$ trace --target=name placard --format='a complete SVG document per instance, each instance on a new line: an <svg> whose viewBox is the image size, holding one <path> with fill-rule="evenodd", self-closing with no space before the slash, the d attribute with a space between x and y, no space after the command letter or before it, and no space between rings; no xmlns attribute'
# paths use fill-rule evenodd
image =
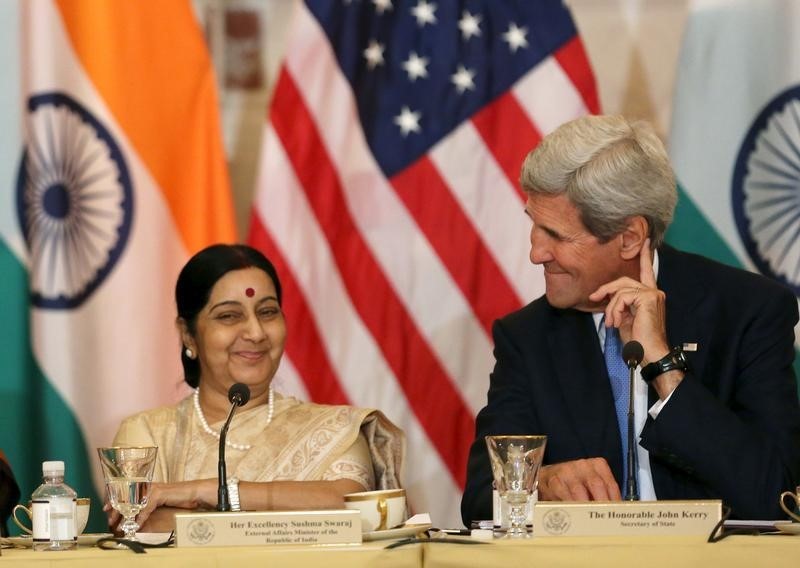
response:
<svg viewBox="0 0 800 568"><path fill-rule="evenodd" d="M566 536L586 536L639 535L643 536L660 535L690 535L707 536L722 517L722 502L718 500L701 501L571 502L537 502L534 507L533 524L535 537Z"/></svg>
<svg viewBox="0 0 800 568"><path fill-rule="evenodd" d="M182 513L176 514L176 546L181 547L277 545L288 544L307 544L311 545L332 544L358 544L362 543L361 521L359 512L354 510L325 510L327 511L265 512L226 512Z"/></svg>

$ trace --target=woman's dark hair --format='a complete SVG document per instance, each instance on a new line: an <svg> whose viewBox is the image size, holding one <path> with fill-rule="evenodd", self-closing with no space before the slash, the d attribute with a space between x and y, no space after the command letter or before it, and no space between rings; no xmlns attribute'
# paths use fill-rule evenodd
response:
<svg viewBox="0 0 800 568"><path fill-rule="evenodd" d="M219 279L230 271L249 268L257 268L263 270L271 279L275 288L279 306L282 300L281 286L274 266L261 252L247 245L234 245L218 244L207 247L196 254L185 264L178 277L175 290L175 295L178 317L184 320L191 335L196 335L196 324L198 315L208 302L212 289ZM200 375L199 360L187 357L182 347L181 354L185 382L194 388L198 387Z"/></svg>

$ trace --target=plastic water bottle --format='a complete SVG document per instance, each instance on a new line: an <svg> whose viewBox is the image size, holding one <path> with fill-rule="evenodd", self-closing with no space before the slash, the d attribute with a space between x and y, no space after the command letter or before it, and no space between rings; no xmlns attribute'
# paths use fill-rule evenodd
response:
<svg viewBox="0 0 800 568"><path fill-rule="evenodd" d="M74 549L77 545L76 517L77 515L76 492L64 483L64 461L45 461L42 465L44 481L32 494L32 515L33 549L40 551L57 551Z"/></svg>

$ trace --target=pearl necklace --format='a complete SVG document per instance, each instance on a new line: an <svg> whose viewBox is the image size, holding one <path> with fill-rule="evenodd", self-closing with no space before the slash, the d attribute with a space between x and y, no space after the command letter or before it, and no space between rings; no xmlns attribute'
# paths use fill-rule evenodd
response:
<svg viewBox="0 0 800 568"><path fill-rule="evenodd" d="M200 406L199 393L199 387L194 391L193 398L194 406L200 422L205 432L219 440L221 435L212 429L209 425ZM268 426L271 422L274 414L274 397L272 385L269 386L267 424ZM251 444L239 444L231 442L226 439L226 445L234 449L245 451L251 449Z"/></svg>

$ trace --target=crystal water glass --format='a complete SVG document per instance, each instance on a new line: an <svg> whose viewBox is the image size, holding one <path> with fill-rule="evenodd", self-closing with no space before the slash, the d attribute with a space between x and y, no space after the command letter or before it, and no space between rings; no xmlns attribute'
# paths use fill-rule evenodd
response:
<svg viewBox="0 0 800 568"><path fill-rule="evenodd" d="M108 499L114 509L118 511L123 517L121 528L124 533L124 538L131 540L136 540L136 532L140 527L135 519L138 514L147 504L148 495L153 475L158 447L107 447L97 449L103 473Z"/></svg>
<svg viewBox="0 0 800 568"><path fill-rule="evenodd" d="M497 435L485 437L496 488L500 496L508 504L510 526L506 533L506 538L521 538L528 537L526 524L527 506L537 485L539 472L543 459L547 438L543 435Z"/></svg>

